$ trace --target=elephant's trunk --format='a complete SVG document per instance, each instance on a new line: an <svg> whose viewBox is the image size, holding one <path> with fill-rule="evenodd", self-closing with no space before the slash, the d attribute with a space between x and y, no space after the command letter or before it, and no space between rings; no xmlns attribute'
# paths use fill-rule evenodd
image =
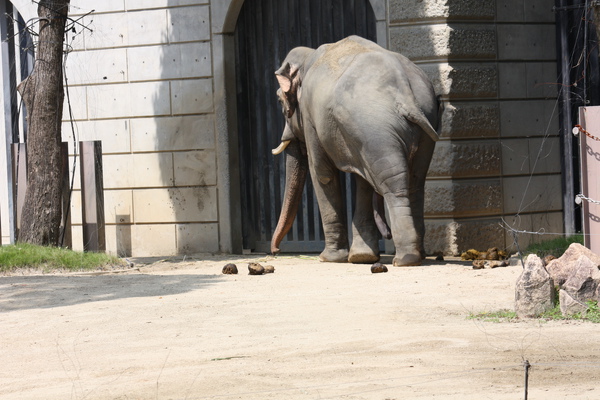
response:
<svg viewBox="0 0 600 400"><path fill-rule="evenodd" d="M302 195L305 182L308 170L308 158L303 154L300 143L295 139L287 146L286 153L286 184L284 198L278 223L273 235L271 243L271 253L276 254L280 252L279 245L292 226L296 216Z"/></svg>

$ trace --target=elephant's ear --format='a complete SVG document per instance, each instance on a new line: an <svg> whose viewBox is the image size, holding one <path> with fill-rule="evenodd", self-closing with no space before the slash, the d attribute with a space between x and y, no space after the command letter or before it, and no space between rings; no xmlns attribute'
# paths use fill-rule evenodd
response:
<svg viewBox="0 0 600 400"><path fill-rule="evenodd" d="M288 62L286 62L282 67L275 72L276 77L283 92L287 95L294 95L300 81L300 77L298 74L299 69L297 65L293 65Z"/></svg>

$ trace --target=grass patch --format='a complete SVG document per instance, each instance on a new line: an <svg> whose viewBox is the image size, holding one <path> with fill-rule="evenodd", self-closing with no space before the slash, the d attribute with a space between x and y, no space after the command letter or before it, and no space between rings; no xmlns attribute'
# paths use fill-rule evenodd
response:
<svg viewBox="0 0 600 400"><path fill-rule="evenodd" d="M593 323L600 323L600 308L597 301L593 300L586 301L587 310L583 312L570 315L563 315L560 309L560 305L558 301L558 294L556 294L555 306L550 310L543 313L537 318L547 321L576 320L574 321L587 321ZM507 309L504 309L499 311L475 313L470 313L467 319L474 319L486 322L492 322L496 323L507 322L515 322L519 320L515 312Z"/></svg>
<svg viewBox="0 0 600 400"><path fill-rule="evenodd" d="M552 255L556 257L560 257L572 243L578 243L583 245L584 239L583 234L577 234L567 237L560 237L538 243L534 243L528 246L524 252L524 254L535 254L542 258L548 255Z"/></svg>
<svg viewBox="0 0 600 400"><path fill-rule="evenodd" d="M548 320L573 320L586 321L594 323L600 323L600 308L597 301L591 300L585 302L588 308L586 311L566 316L561 313L560 309L560 305L557 301L554 308L542 314L540 318Z"/></svg>
<svg viewBox="0 0 600 400"><path fill-rule="evenodd" d="M15 245L0 246L0 273L8 273L20 269L32 269L47 272L60 270L65 271L100 270L117 267L121 268L126 265L120 258L103 253L79 252L62 248L42 246L38 246L24 243L20 243Z"/></svg>
<svg viewBox="0 0 600 400"><path fill-rule="evenodd" d="M506 309L502 309L504 310L490 312L472 313L466 318L471 319L475 319L480 320L486 322L492 322L496 323L505 322L512 322L518 320L516 312Z"/></svg>

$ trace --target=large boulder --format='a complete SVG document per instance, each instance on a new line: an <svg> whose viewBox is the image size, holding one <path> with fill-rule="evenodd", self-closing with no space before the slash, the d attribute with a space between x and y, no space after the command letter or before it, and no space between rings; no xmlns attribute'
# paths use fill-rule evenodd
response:
<svg viewBox="0 0 600 400"><path fill-rule="evenodd" d="M581 255L570 269L572 274L569 276L561 287L565 291L573 298L576 300L584 303L590 300L596 300L596 294L599 281L593 278L599 274L597 265L585 255Z"/></svg>
<svg viewBox="0 0 600 400"><path fill-rule="evenodd" d="M572 315L578 313L582 313L586 311L588 307L585 303L577 299L572 297L567 291L561 289L559 292L559 301L561 313L566 316Z"/></svg>
<svg viewBox="0 0 600 400"><path fill-rule="evenodd" d="M545 268L542 260L536 254L531 254L526 259L523 271L516 283L515 298L515 310L519 318L527 318L536 317L554 307L554 283L552 278Z"/></svg>
<svg viewBox="0 0 600 400"><path fill-rule="evenodd" d="M576 274L576 270L579 268L578 263L582 256L585 256L596 268L593 270L592 279L600 280L600 272L597 267L600 266L600 256L578 243L572 243L561 257L550 261L546 267L547 270L556 284L561 286L572 276Z"/></svg>

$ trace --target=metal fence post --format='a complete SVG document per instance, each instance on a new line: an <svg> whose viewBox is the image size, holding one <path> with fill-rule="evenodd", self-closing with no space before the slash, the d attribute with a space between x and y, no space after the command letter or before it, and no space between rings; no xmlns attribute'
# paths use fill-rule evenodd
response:
<svg viewBox="0 0 600 400"><path fill-rule="evenodd" d="M106 251L105 234L104 200L103 193L102 162L102 156L101 141L80 142L81 189L82 205L82 215L84 251Z"/></svg>

